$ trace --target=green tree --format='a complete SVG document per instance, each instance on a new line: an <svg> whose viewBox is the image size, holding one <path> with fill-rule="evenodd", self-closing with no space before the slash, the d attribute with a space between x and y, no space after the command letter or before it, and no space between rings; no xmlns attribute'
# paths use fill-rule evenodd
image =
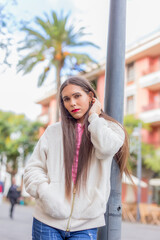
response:
<svg viewBox="0 0 160 240"><path fill-rule="evenodd" d="M97 48L100 48L92 42L82 40L85 35L86 37L85 28L83 27L77 29L73 24L69 23L69 19L70 15L65 16L64 17L62 13L59 17L53 10L50 17L45 13L45 20L39 17L35 17L35 22L37 29L26 27L25 26L22 30L26 32L26 36L25 40L21 41L22 47L19 48L19 51L27 50L28 54L22 57L18 64L18 71L23 71L24 74L31 72L36 65L42 64L41 70L42 70L38 80L38 86L41 86L44 82L48 74L53 67L56 69L56 84L57 90L59 89L61 82L60 78L62 74L62 70L66 68L71 68L77 71L84 70L84 65L91 62L95 62L88 54L84 53L79 53L74 49L90 46ZM59 121L59 112L57 107L56 116L56 120Z"/></svg>
<svg viewBox="0 0 160 240"><path fill-rule="evenodd" d="M42 125L41 123L37 122L32 122L27 119L24 115L18 115L11 112L6 112L0 111L0 133L1 131L0 138L0 161L4 164L6 164L7 170L7 171L13 175L17 172L19 163L23 164L27 156L32 152L35 145L38 139L39 135L39 129Z"/></svg>
<svg viewBox="0 0 160 240"><path fill-rule="evenodd" d="M149 132L150 128L149 124L143 122L142 120L138 119L135 118L134 115L126 115L124 118L124 125L126 129L129 136L131 136L131 135L133 132L134 128L138 127L139 122L140 123L142 124L142 128L147 129Z"/></svg>
<svg viewBox="0 0 160 240"><path fill-rule="evenodd" d="M134 130L134 128L138 127L139 122L140 123L142 124L142 128L147 130L150 131L150 126L139 119L137 119L132 115L128 115L124 117L124 125L127 131L130 141L130 157L129 162L131 167L133 171L135 171L137 164L137 154L136 141L133 140L132 134ZM160 157L159 159L160 153L160 148L155 148L155 146L153 145L142 142L142 164L144 168L149 169L154 172L159 174L160 170Z"/></svg>
<svg viewBox="0 0 160 240"><path fill-rule="evenodd" d="M147 169L153 169L151 170L160 176L160 148L155 149L153 148L150 149L148 148L149 151L148 152L145 156L144 162Z"/></svg>

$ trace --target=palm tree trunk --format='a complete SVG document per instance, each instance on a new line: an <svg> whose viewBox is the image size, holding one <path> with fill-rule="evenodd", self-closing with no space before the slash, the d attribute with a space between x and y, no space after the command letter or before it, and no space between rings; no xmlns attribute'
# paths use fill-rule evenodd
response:
<svg viewBox="0 0 160 240"><path fill-rule="evenodd" d="M59 93L58 95L61 83L60 74L62 67L62 66L61 62L59 62L57 67L56 76L57 86L56 101L56 122L60 121L59 120Z"/></svg>

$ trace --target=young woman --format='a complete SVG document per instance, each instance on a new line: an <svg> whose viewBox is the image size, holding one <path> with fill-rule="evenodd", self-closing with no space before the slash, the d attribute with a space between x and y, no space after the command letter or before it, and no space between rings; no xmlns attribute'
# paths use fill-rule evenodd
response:
<svg viewBox="0 0 160 240"><path fill-rule="evenodd" d="M32 237L33 240L69 239L73 240L80 239L90 239L95 240L97 237L97 228L105 225L104 214L106 210L106 204L108 200L110 192L110 174L112 159L115 155L122 176L123 171L127 172L126 166L128 154L128 147L126 133L122 126L116 121L104 113L100 103L97 99L96 94L88 81L79 77L71 77L64 82L60 89L60 100L61 122L56 123L48 127L40 139L25 169L24 180L26 191L36 199L36 203L33 222Z"/></svg>

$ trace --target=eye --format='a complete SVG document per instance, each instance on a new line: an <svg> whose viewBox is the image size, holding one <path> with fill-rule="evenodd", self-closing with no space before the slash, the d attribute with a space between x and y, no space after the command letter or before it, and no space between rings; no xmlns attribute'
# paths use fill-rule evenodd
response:
<svg viewBox="0 0 160 240"><path fill-rule="evenodd" d="M80 94L76 94L75 97L75 98L79 98L81 95Z"/></svg>
<svg viewBox="0 0 160 240"><path fill-rule="evenodd" d="M69 98L64 98L63 101L65 102L69 101Z"/></svg>

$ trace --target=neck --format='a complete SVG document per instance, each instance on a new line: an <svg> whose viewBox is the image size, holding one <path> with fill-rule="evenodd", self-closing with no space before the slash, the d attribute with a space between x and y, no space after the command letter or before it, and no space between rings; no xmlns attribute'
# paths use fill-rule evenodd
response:
<svg viewBox="0 0 160 240"><path fill-rule="evenodd" d="M77 122L78 123L82 125L83 125L84 121L84 119L78 119Z"/></svg>

